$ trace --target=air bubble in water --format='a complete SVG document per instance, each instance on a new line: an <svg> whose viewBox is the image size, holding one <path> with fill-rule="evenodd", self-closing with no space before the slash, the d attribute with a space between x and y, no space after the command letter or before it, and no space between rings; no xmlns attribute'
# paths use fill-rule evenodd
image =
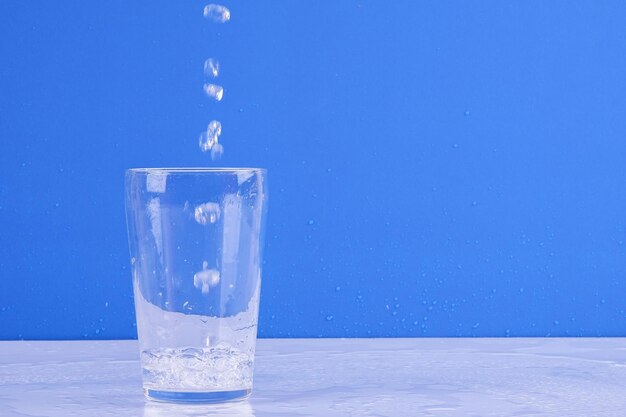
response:
<svg viewBox="0 0 626 417"><path fill-rule="evenodd" d="M194 213L195 220L202 225L213 224L219 219L221 213L220 206L216 203L210 202L208 203L200 204L195 208Z"/></svg>
<svg viewBox="0 0 626 417"><path fill-rule="evenodd" d="M204 261L202 270L194 274L194 286L199 289L201 289L202 294L206 294L209 292L209 288L218 285L220 280L220 276L219 271L212 269L208 269L208 262Z"/></svg>
<svg viewBox="0 0 626 417"><path fill-rule="evenodd" d="M205 6L203 14L205 18L209 19L217 23L224 23L231 19L230 18L231 14L229 9L224 6L216 4L209 4Z"/></svg>
<svg viewBox="0 0 626 417"><path fill-rule="evenodd" d="M211 150L211 158L214 160L220 159L223 154L224 150L223 146L221 144L217 143L216 143Z"/></svg>
<svg viewBox="0 0 626 417"><path fill-rule="evenodd" d="M224 93L224 91L223 87L215 84L207 83L208 84L204 84L204 90L207 95L217 101L221 101L223 97Z"/></svg>
<svg viewBox="0 0 626 417"><path fill-rule="evenodd" d="M204 66L204 71L206 76L214 78L218 77L219 73L219 67L220 69L219 63L218 61L212 58L210 58L205 61Z"/></svg>
<svg viewBox="0 0 626 417"><path fill-rule="evenodd" d="M207 130L200 135L199 142L200 149L204 152L206 152L210 150L218 143L218 139L221 134L222 127L220 121L213 120L207 125Z"/></svg>

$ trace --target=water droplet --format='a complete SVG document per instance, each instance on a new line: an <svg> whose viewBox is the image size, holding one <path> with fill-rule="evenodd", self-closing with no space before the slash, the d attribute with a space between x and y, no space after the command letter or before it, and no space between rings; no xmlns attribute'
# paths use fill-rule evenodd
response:
<svg viewBox="0 0 626 417"><path fill-rule="evenodd" d="M136 259L137 258L133 257L131 259L131 265L134 265L136 261Z"/></svg>
<svg viewBox="0 0 626 417"><path fill-rule="evenodd" d="M333 320L333 316L332 315L328 315L327 317L326 315L326 321L330 321Z"/></svg>
<svg viewBox="0 0 626 417"><path fill-rule="evenodd" d="M204 90L207 95L217 101L221 101L223 97L224 91L223 87L215 84L207 83L208 84L204 84Z"/></svg>
<svg viewBox="0 0 626 417"><path fill-rule="evenodd" d="M313 225L315 223L313 219L311 219L308 221L308 225Z"/></svg>
<svg viewBox="0 0 626 417"><path fill-rule="evenodd" d="M224 152L224 149L222 144L216 143L211 150L211 156L212 160L216 160L221 158Z"/></svg>
<svg viewBox="0 0 626 417"><path fill-rule="evenodd" d="M338 285L336 288L335 286L335 291L339 292L341 289L340 285L339 287Z"/></svg>
<svg viewBox="0 0 626 417"><path fill-rule="evenodd" d="M470 114L470 110L469 112L468 110L464 112L465 117L466 116L469 116Z"/></svg>
<svg viewBox="0 0 626 417"><path fill-rule="evenodd" d="M202 294L207 294L210 287L214 287L218 285L220 280L220 276L219 271L212 269L208 269L208 262L204 261L202 270L194 274L194 287L201 289Z"/></svg>
<svg viewBox="0 0 626 417"><path fill-rule="evenodd" d="M477 205L477 201L472 201L472 206L476 206Z"/></svg>
<svg viewBox="0 0 626 417"><path fill-rule="evenodd" d="M204 72L206 76L214 78L218 77L219 73L219 69L220 67L219 63L216 59L210 58L209 58L205 61L204 66Z"/></svg>
<svg viewBox="0 0 626 417"><path fill-rule="evenodd" d="M199 140L199 144L200 148L204 153L210 150L218 143L218 139L221 134L222 128L220 121L212 120L208 125L206 131L201 134Z"/></svg>
<svg viewBox="0 0 626 417"><path fill-rule="evenodd" d="M104 306L107 307L109 306L108 300L107 302L105 302Z"/></svg>
<svg viewBox="0 0 626 417"><path fill-rule="evenodd" d="M203 225L212 224L216 223L219 220L221 212L219 204L210 202L204 203L197 206L194 211L194 217L197 222Z"/></svg>
<svg viewBox="0 0 626 417"><path fill-rule="evenodd" d="M217 23L224 23L230 20L231 14L229 9L224 6L216 4L209 4L204 7L203 13L205 18L209 19Z"/></svg>
<svg viewBox="0 0 626 417"><path fill-rule="evenodd" d="M454 145L453 143L453 148L457 149L458 147L459 149L459 144L455 143Z"/></svg>

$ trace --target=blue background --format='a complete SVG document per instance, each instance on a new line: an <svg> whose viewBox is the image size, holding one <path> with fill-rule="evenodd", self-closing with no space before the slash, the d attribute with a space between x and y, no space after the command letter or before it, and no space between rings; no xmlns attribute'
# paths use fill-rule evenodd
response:
<svg viewBox="0 0 626 417"><path fill-rule="evenodd" d="M0 339L129 338L136 336L123 205L123 171L128 167L216 165L198 149L197 136L211 119L222 120L225 154L219 166L265 166L270 172L271 194L259 335L266 337L626 335L626 162L626 2L452 1L227 1L233 17L227 24L215 25L202 18L203 3L197 1L105 2L8 0L0 4ZM225 96L221 103L211 103L202 92L204 60L211 56L220 59Z"/></svg>

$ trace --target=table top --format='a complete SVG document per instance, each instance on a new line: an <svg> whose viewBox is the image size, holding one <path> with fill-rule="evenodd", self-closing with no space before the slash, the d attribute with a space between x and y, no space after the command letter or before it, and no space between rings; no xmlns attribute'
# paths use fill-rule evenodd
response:
<svg viewBox="0 0 626 417"><path fill-rule="evenodd" d="M223 405L181 405L157 403L144 400L142 393L137 341L0 341L0 417L134 416L145 417L204 416L278 417L283 416L394 416L617 416L626 414L626 338L502 338L458 339L262 339L258 341L254 389L249 401Z"/></svg>

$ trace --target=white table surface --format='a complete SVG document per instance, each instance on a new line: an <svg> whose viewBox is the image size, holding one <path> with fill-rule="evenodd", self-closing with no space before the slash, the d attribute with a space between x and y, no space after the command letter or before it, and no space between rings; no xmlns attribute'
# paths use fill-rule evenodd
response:
<svg viewBox="0 0 626 417"><path fill-rule="evenodd" d="M142 394L136 341L0 342L0 417L24 416L66 417L75 416L140 416L144 417L213 416L272 417L289 416L499 416L626 416L626 338L514 339L286 339L258 340L254 392L248 401L227 405L172 405L145 401Z"/></svg>

